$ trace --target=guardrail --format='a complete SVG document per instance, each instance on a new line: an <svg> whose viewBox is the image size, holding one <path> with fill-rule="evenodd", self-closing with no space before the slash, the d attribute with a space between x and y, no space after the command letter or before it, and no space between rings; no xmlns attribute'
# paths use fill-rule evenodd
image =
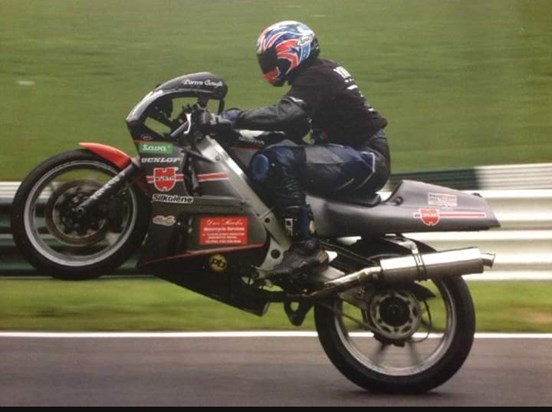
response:
<svg viewBox="0 0 552 412"><path fill-rule="evenodd" d="M412 179L478 193L488 200L502 226L486 232L450 232L444 233L408 234L412 237L428 243L438 249L475 246L486 252L497 254L493 268L482 275L470 275L465 277L470 280L505 280L509 279L544 280L552 280L552 163L535 163L530 164L483 166L470 169L442 170L413 173L404 173L394 174L385 189L388 189L403 179Z"/></svg>
<svg viewBox="0 0 552 412"><path fill-rule="evenodd" d="M537 190L546 189L552 189L552 163L535 163L533 164L503 165L493 166L481 166L468 169L457 169L426 171L411 173L397 173L392 175L388 184L385 189L388 189L403 179L412 179L445 186L461 190L526 190L533 189Z"/></svg>
<svg viewBox="0 0 552 412"><path fill-rule="evenodd" d="M469 280L501 280L512 279L535 280L552 280L552 164L543 164L485 167L471 169L399 174L393 175L389 183L381 192L383 199L394 184L403 179L413 179L478 193L488 200L502 225L499 229L477 232L442 232L406 234L411 237L425 242L438 249L448 249L475 246L485 252L497 254L494 266L484 274L465 276ZM10 232L9 217L11 202L20 182L1 182L0 187L0 275L41 275L32 266L25 261L15 246ZM119 269L119 274L138 274L134 268L135 260L134 256Z"/></svg>

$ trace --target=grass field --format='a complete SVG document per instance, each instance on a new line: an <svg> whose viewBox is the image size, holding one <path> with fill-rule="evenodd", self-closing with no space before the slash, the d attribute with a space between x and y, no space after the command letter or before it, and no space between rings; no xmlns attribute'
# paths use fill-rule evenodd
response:
<svg viewBox="0 0 552 412"><path fill-rule="evenodd" d="M393 172L444 169L482 165L543 162L552 160L552 70L552 9L548 0L313 0L70 0L0 0L0 142L0 180L20 180L36 163L59 151L75 148L78 141L95 141L111 144L135 154L123 120L135 103L158 82L186 73L209 70L225 78L229 86L228 105L245 108L273 104L286 89L268 87L261 78L254 54L256 37L265 26L281 19L295 19L307 22L317 33L322 46L322 55L340 61L352 72L373 105L391 121L388 130L393 156Z"/></svg>
<svg viewBox="0 0 552 412"><path fill-rule="evenodd" d="M1 279L0 284L0 330L43 331L197 331L228 330L315 330L311 311L302 327L297 328L288 321L281 304L272 304L264 316L259 317L225 305L158 279L104 279L82 282L67 282L50 279L34 280ZM469 286L473 296L477 319L477 331L482 332L529 332L552 333L552 282L470 282Z"/></svg>

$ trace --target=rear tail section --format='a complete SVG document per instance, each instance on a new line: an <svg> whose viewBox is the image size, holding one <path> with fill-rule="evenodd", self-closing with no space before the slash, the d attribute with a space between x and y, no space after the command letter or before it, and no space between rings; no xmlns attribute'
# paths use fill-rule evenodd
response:
<svg viewBox="0 0 552 412"><path fill-rule="evenodd" d="M372 207L362 204L348 203L309 196L308 201L312 208L317 229L317 234L324 237L363 236L390 233L485 230L500 226L494 213L485 199L478 195L444 187L411 180L403 180L386 200Z"/></svg>

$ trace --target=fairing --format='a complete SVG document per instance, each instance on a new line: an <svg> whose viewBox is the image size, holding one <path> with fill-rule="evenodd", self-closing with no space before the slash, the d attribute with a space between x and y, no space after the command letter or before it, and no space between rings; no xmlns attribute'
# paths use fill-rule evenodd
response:
<svg viewBox="0 0 552 412"><path fill-rule="evenodd" d="M249 204L241 200L241 195L230 183L230 172L220 164L190 154L176 145L152 141L146 144L142 142L137 144L143 171L146 177L152 210L147 239L140 254L138 266L144 273L150 273L186 288L255 314L262 315L267 307L267 300L252 293L240 280L240 275L250 276L252 266L260 266L265 258L269 241L267 232ZM196 181L200 195L189 190Z"/></svg>
<svg viewBox="0 0 552 412"><path fill-rule="evenodd" d="M360 204L348 203L308 196L308 201L312 206L317 233L323 237L366 236L390 233L407 233L420 232L486 230L500 225L495 215L485 199L477 195L448 188L416 181L404 180L386 200L372 207Z"/></svg>
<svg viewBox="0 0 552 412"><path fill-rule="evenodd" d="M208 72L200 72L177 77L157 86L140 101L132 110L126 118L126 122L133 139L144 139L152 136L157 137L145 124L148 117L150 116L154 118L159 114L168 114L172 109L173 100L177 98L196 98L200 103L205 104L210 100L215 100L219 101L219 111L223 109L224 99L229 89L223 79L212 73Z"/></svg>

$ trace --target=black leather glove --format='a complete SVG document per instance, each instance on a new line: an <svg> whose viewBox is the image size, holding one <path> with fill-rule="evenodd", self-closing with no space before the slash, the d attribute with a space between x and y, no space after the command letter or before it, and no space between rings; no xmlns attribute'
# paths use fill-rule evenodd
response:
<svg viewBox="0 0 552 412"><path fill-rule="evenodd" d="M229 145L233 143L238 138L238 134L233 128L233 121L226 119L219 115L215 115L207 111L204 111L198 116L197 120L198 126L201 131L206 134L215 135L215 138L222 143Z"/></svg>
<svg viewBox="0 0 552 412"><path fill-rule="evenodd" d="M227 120L231 121L234 126L236 124L235 123L239 116L242 111L239 109L235 108L231 108L220 113L220 117Z"/></svg>
<svg viewBox="0 0 552 412"><path fill-rule="evenodd" d="M227 130L232 129L232 121L226 119L221 116L213 114L207 111L203 111L197 118L198 126L202 132L208 134L212 133L216 133Z"/></svg>

